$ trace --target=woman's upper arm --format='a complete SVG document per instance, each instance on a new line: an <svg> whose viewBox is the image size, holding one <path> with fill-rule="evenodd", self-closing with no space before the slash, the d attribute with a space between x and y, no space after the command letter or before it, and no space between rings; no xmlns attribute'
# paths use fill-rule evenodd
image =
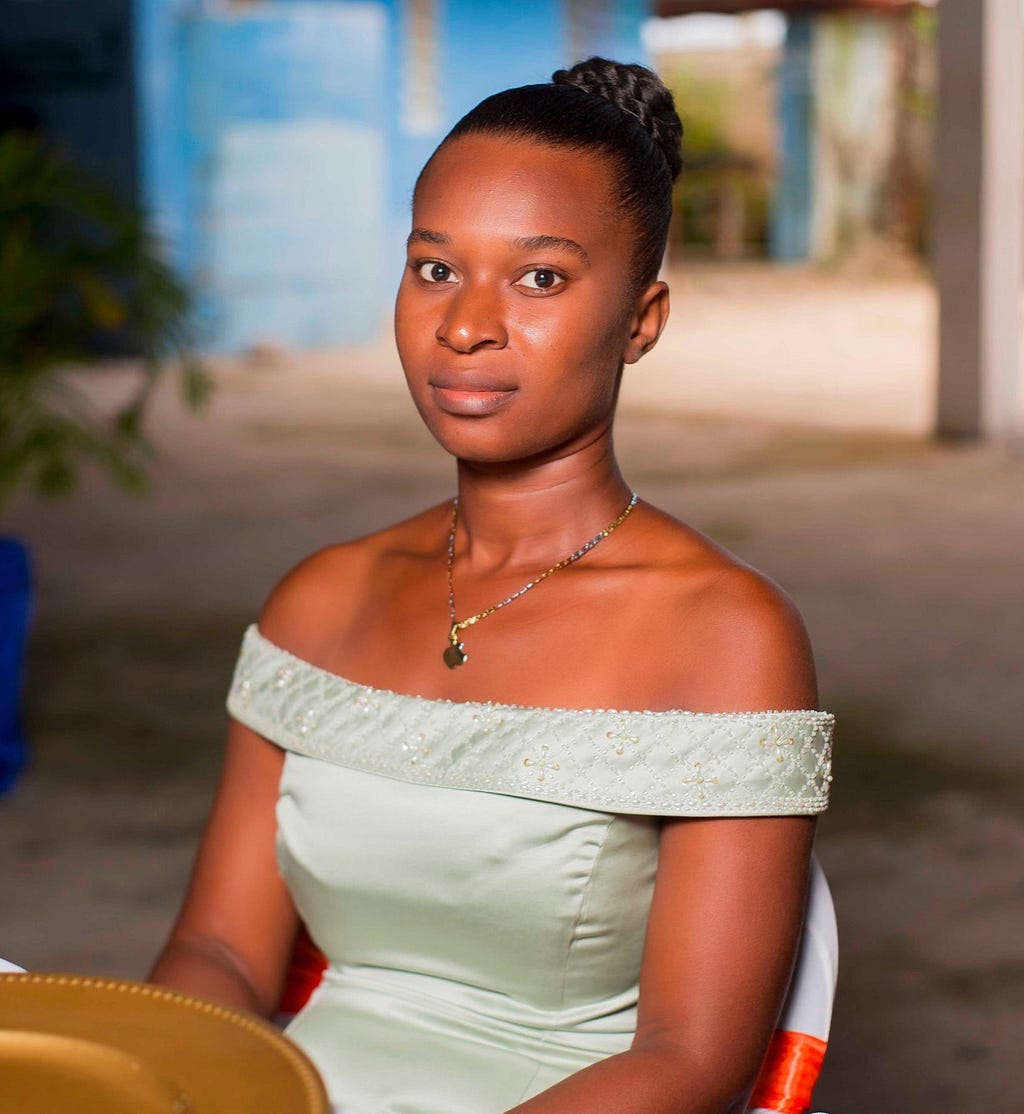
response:
<svg viewBox="0 0 1024 1114"><path fill-rule="evenodd" d="M201 842L185 901L169 943L150 977L183 989L219 998L242 996L263 1013L272 1013L278 1003L299 920L287 889L278 872L276 857L276 807L285 752L238 720L229 721L223 769L213 805ZM285 575L271 593L259 617L259 629L266 638L303 656L322 631L325 599L330 585L337 583L337 548L315 553Z"/></svg>
<svg viewBox="0 0 1024 1114"><path fill-rule="evenodd" d="M665 820L641 974L637 1043L670 1041L703 1068L722 1073L729 1088L751 1086L775 1024L787 986L802 924L815 822L809 815ZM709 624L707 710L746 712L816 708L817 695L812 655L802 621L791 603L774 585L748 570L740 569L726 579L713 605L714 622Z"/></svg>
<svg viewBox="0 0 1024 1114"><path fill-rule="evenodd" d="M651 906L641 973L639 1012L635 1046L670 1046L682 1052L702 1077L717 1073L728 1095L751 1085L770 1038L787 985L802 923L814 822L809 816L670 820L663 826L654 894Z"/></svg>
<svg viewBox="0 0 1024 1114"><path fill-rule="evenodd" d="M198 946L218 955L247 982L262 1013L272 1013L278 1000L297 925L297 916L276 864L276 805L284 752L239 722L231 719L219 785L196 858L186 898L172 936L172 943Z"/></svg>

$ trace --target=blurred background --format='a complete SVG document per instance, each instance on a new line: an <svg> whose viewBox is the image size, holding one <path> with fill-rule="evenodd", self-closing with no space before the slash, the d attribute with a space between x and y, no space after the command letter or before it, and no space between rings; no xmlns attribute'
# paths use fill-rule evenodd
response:
<svg viewBox="0 0 1024 1114"><path fill-rule="evenodd" d="M0 955L28 967L142 977L171 926L218 770L228 681L241 634L279 575L314 548L372 530L453 493L453 472L407 402L388 330L415 174L449 126L481 97L596 53L653 65L677 95L687 152L666 268L674 314L659 347L626 375L617 433L626 476L642 495L696 526L783 584L805 615L818 656L822 705L838 715L835 803L819 827L819 854L834 890L843 952L833 1036L815 1103L830 1112L1013 1114L1024 1108L1024 880L1024 651L1024 366L1021 355L1024 236L1024 4L1019 0L703 0L0 0L0 783Z"/></svg>

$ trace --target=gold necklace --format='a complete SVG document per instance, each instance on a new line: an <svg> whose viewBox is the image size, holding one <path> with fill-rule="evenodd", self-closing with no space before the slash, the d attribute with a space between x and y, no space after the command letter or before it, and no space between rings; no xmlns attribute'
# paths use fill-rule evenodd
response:
<svg viewBox="0 0 1024 1114"><path fill-rule="evenodd" d="M547 578L577 561L607 537L627 519L638 502L638 495L633 492L625 509L615 520L569 556L549 568L517 591L500 602L478 613L460 621L456 621L453 573L455 535L458 516L458 497L453 502L453 513L448 542L447 571L449 591L449 613L450 619L449 644L443 652L443 659L449 669L454 669L464 664L469 657L459 637L460 632L470 627L519 598Z"/></svg>

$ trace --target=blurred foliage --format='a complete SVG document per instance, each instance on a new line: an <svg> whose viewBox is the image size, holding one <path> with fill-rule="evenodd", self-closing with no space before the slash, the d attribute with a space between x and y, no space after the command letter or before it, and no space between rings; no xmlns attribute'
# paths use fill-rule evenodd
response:
<svg viewBox="0 0 1024 1114"><path fill-rule="evenodd" d="M903 220L903 238L912 251L922 258L930 257L931 195L934 182L934 170L931 157L934 141L934 130L937 105L937 90L938 10L931 8L912 8L908 18L908 40L905 48L910 54L900 93L899 109L905 114L907 132L913 132L919 154L912 162L911 170L896 178L897 201Z"/></svg>
<svg viewBox="0 0 1024 1114"><path fill-rule="evenodd" d="M195 408L207 397L212 383L195 350L190 294L168 265L141 212L92 179L43 137L13 129L0 135L0 375L0 510L21 485L51 496L73 488L81 461L93 460L115 482L135 492L145 489L152 449L143 432L143 418L153 388L164 369L174 368L185 403ZM138 379L128 400L111 415L97 415L71 373L115 348L138 357Z"/></svg>
<svg viewBox="0 0 1024 1114"><path fill-rule="evenodd" d="M939 26L939 13L936 7L913 6L909 12L910 24L916 37L921 44L930 49L937 47Z"/></svg>
<svg viewBox="0 0 1024 1114"><path fill-rule="evenodd" d="M729 135L729 120L743 110L737 91L728 80L702 77L678 68L665 76L680 111L684 126L684 169L675 189L676 235L682 243L699 251L721 251L723 220L730 209L734 220L738 215L742 241L738 246L740 254L763 254L766 249L769 213L770 173L755 157L739 148Z"/></svg>

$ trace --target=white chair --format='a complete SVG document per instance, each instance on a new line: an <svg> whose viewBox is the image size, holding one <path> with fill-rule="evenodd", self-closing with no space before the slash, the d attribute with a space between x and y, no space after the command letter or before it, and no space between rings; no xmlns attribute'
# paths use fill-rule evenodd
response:
<svg viewBox="0 0 1024 1114"><path fill-rule="evenodd" d="M803 934L786 998L775 1035L752 1098L747 1114L808 1114L812 1087L817 1079L829 1036L838 968L838 933L834 907L827 881L816 857L812 857Z"/></svg>

